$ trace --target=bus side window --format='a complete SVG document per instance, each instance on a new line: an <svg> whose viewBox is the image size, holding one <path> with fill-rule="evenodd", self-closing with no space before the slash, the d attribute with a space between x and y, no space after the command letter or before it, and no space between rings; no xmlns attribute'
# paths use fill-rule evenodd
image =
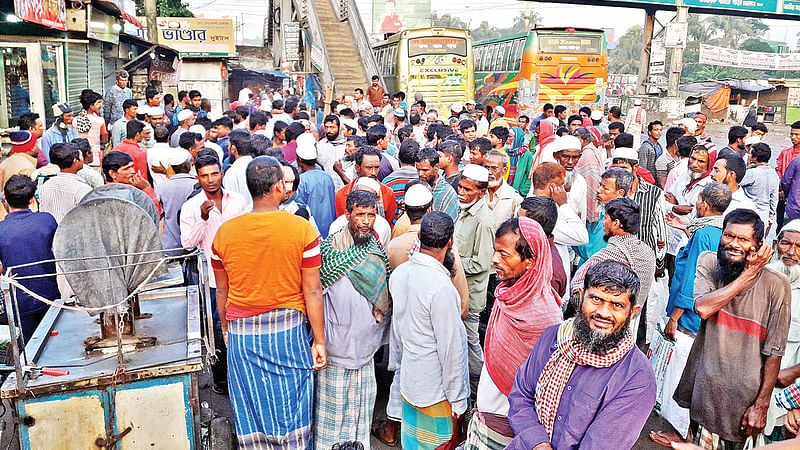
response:
<svg viewBox="0 0 800 450"><path fill-rule="evenodd" d="M486 55L484 59L484 65L487 71L493 72L495 71L494 62L493 58L497 44L490 44L487 48Z"/></svg>
<svg viewBox="0 0 800 450"><path fill-rule="evenodd" d="M390 55L390 69L391 75L395 75L396 73L397 59L397 51L398 47L396 45L391 48Z"/></svg>
<svg viewBox="0 0 800 450"><path fill-rule="evenodd" d="M514 56L511 70L515 71L519 71L521 68L522 56L524 48L524 39L520 39L515 41Z"/></svg>
<svg viewBox="0 0 800 450"><path fill-rule="evenodd" d="M503 63L506 52L506 43L505 42L497 44L497 49L496 51L494 64L495 66L495 70L502 72L504 69L504 65Z"/></svg>
<svg viewBox="0 0 800 450"><path fill-rule="evenodd" d="M473 48L473 70L476 71L481 71L481 69L479 63L482 54L483 48L484 47L477 47Z"/></svg>

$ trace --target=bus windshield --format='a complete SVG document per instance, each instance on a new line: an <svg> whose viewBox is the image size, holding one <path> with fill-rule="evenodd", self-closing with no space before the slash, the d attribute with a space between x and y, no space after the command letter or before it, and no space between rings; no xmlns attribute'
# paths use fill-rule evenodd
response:
<svg viewBox="0 0 800 450"><path fill-rule="evenodd" d="M568 34L559 34L555 35L539 35L539 53L578 54L601 54L601 36L580 35Z"/></svg>
<svg viewBox="0 0 800 450"><path fill-rule="evenodd" d="M429 37L408 39L408 56L413 57L423 55L454 54L460 56L467 56L467 43L466 39L453 37L440 37L433 36Z"/></svg>

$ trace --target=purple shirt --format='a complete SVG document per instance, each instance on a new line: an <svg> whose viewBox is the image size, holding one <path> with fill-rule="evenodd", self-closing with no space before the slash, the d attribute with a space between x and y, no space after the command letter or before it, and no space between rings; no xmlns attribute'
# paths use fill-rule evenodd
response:
<svg viewBox="0 0 800 450"><path fill-rule="evenodd" d="M554 425L553 436L550 440L545 428L541 425L535 407L534 394L540 374L557 346L556 336L559 325L548 327L539 339L527 361L520 367L509 395L509 421L516 435L507 449L530 450L540 443L549 442L555 450L572 449L608 449L610 442L614 442L613 448L628 449L634 445L655 403L656 389L655 377L646 356L635 347L613 366L606 368L596 368L579 365L575 367L563 392Z"/></svg>
<svg viewBox="0 0 800 450"><path fill-rule="evenodd" d="M800 218L800 180L796 179L800 176L800 158L795 158L788 165L780 182L781 187L786 197L785 213L791 220Z"/></svg>

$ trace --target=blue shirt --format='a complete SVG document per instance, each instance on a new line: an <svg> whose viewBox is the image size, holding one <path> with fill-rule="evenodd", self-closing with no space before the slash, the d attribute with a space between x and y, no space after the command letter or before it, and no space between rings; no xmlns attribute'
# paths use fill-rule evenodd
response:
<svg viewBox="0 0 800 450"><path fill-rule="evenodd" d="M554 325L545 330L537 342L527 361L520 367L508 397L510 407L508 417L516 436L506 448L514 450L531 449L541 443L548 442L555 449L588 449L629 448L633 447L655 403L656 391L655 376L646 356L634 346L621 360L606 369L580 365L576 365L561 396L551 438L540 422L535 406L534 396L539 377L550 357L556 349L558 325Z"/></svg>
<svg viewBox="0 0 800 450"><path fill-rule="evenodd" d="M320 233L323 238L327 238L330 226L336 218L335 209L335 189L333 181L330 175L320 170L314 170L303 172L300 176L300 181L297 193L298 198L310 209L311 214L314 218Z"/></svg>
<svg viewBox="0 0 800 450"><path fill-rule="evenodd" d="M694 310L694 286L698 258L702 252L707 251L717 252L722 233L722 229L712 226L707 226L696 231L686 245L677 253L675 261L675 272L671 286L667 309L667 313L669 316L676 307L685 310L677 323L696 335L699 330L701 320Z"/></svg>
<svg viewBox="0 0 800 450"><path fill-rule="evenodd" d="M29 209L10 212L0 224L0 262L4 271L9 267L41 261L54 259L52 248L54 235L57 225L55 218L50 213L40 212L33 212ZM52 276L22 280L19 282L28 289L45 298L54 300L60 297L55 275ZM17 290L16 294L21 316L27 316L47 309L48 305L37 300L21 290ZM49 274L55 274L56 268L54 262L49 262L20 268L12 271L12 275L27 276Z"/></svg>
<svg viewBox="0 0 800 450"><path fill-rule="evenodd" d="M48 161L50 160L49 155L51 146L58 143L70 143L73 139L77 139L79 137L77 131L72 128L63 129L58 127L58 122L45 131L44 132L41 139L40 144L41 151L47 156Z"/></svg>
<svg viewBox="0 0 800 450"><path fill-rule="evenodd" d="M587 225L587 229L589 236L589 243L573 248L580 257L580 264L582 264L600 250L607 246L607 242L605 239L605 232L603 224L604 213L605 215L604 209L601 209L598 221Z"/></svg>

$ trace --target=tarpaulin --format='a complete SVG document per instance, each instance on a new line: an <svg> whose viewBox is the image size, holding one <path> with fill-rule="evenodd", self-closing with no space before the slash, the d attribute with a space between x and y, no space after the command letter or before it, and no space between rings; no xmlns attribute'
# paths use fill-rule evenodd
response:
<svg viewBox="0 0 800 450"><path fill-rule="evenodd" d="M723 110L727 108L729 104L731 91L730 87L724 87L717 90L713 93L709 95L704 96L704 102L707 107L713 112L718 112Z"/></svg>

